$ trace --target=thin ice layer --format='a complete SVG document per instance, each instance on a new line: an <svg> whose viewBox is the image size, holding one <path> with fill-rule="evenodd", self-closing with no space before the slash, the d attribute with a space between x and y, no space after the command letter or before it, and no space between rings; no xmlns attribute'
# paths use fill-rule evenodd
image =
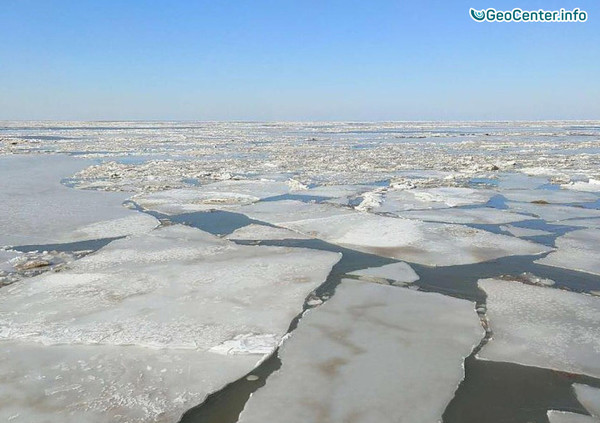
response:
<svg viewBox="0 0 600 423"><path fill-rule="evenodd" d="M552 235L552 232L536 229L522 227L511 225L506 225L499 228L510 233L514 236L519 237L528 237L537 236Z"/></svg>
<svg viewBox="0 0 600 423"><path fill-rule="evenodd" d="M407 263L399 262L377 267L363 269L351 272L349 275L360 276L368 278L377 278L390 280L401 283L411 283L416 281L420 278L415 271Z"/></svg>
<svg viewBox="0 0 600 423"><path fill-rule="evenodd" d="M0 350L10 348L19 353L19 360L1 360L0 377L7 381L2 388L17 398L37 398L20 408L20 422L34 421L38 404L48 404L48 419L55 421L118 421L118 414L127 422L174 421L188 408L200 402L209 393L249 371L267 353L272 352L288 329L290 321L299 313L308 294L324 281L340 254L291 248L240 246L190 227L175 225L155 230L147 234L116 241L95 253L71 264L70 270L30 278L26 283L18 282L0 290ZM29 379L35 375L49 379L57 376L57 367L71 369L57 392L42 384L30 384ZM161 372L164 367L167 372L193 372L192 376L165 378ZM87 415L88 403L98 404L98 420ZM0 419L9 417L14 409L0 407ZM88 374L102 380L110 389L97 389L97 379L88 379ZM240 363L214 357L241 356ZM144 376L147 366L154 369L148 377ZM96 370L89 372L87 363L92 362ZM122 368L130 369L123 377ZM231 362L235 365L230 369L225 367ZM113 387L111 378L118 378Z"/></svg>
<svg viewBox="0 0 600 423"><path fill-rule="evenodd" d="M159 223L154 219L123 207L122 203L127 199L128 194L78 190L64 186L59 182L84 166L89 162L66 156L33 156L12 156L0 157L0 180L5 181L0 187L0 246L9 245L24 245L57 243L88 239L113 237L142 232L152 229ZM121 223L114 223L113 219L127 219L116 221Z"/></svg>
<svg viewBox="0 0 600 423"><path fill-rule="evenodd" d="M492 338L478 354L479 358L495 361L511 362L520 364L600 377L600 298L551 288L528 285L513 281L506 281L494 279L482 279L477 285L487 293L487 316L492 332Z"/></svg>
<svg viewBox="0 0 600 423"><path fill-rule="evenodd" d="M254 203L261 199L284 194L289 192L290 188L288 184L280 181L260 180L228 180L213 183L194 188L185 188L138 195L133 199L141 206L148 209L171 215L217 209L229 209L237 206Z"/></svg>
<svg viewBox="0 0 600 423"><path fill-rule="evenodd" d="M463 360L481 340L483 331L474 309L473 303L436 294L419 292L402 288L345 280L336 288L336 294L323 305L306 313L298 327L280 349L282 368L267 379L266 385L252 395L239 419L240 423L269 422L304 423L365 422L439 422L446 406L464 375Z"/></svg>
<svg viewBox="0 0 600 423"><path fill-rule="evenodd" d="M592 387L587 385L579 384L573 384L574 389L578 400L586 409L590 414L596 418L600 418L600 389Z"/></svg>
<svg viewBox="0 0 600 423"><path fill-rule="evenodd" d="M600 229L585 229L570 232L556 239L557 251L553 252L547 256L536 261L536 263L590 273L600 275Z"/></svg>

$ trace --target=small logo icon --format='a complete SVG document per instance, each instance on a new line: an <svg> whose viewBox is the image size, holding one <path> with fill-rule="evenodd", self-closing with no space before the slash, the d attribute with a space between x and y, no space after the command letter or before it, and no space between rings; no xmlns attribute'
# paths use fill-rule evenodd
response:
<svg viewBox="0 0 600 423"><path fill-rule="evenodd" d="M485 19L485 9L478 11L472 8L470 8L470 13L472 18L477 21L481 21Z"/></svg>

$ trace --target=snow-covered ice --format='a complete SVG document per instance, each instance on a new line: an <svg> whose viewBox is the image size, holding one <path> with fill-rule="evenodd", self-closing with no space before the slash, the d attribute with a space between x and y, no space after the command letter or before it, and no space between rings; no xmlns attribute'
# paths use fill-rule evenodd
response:
<svg viewBox="0 0 600 423"><path fill-rule="evenodd" d="M590 416L574 413L562 411L554 410L549 410L547 413L548 419L550 423L599 423L600 421Z"/></svg>
<svg viewBox="0 0 600 423"><path fill-rule="evenodd" d="M565 204L568 203L580 203L596 201L599 197L595 194L564 189L557 190L537 189L530 190L522 189L509 190L502 191L502 194L507 200L517 202L541 202Z"/></svg>
<svg viewBox="0 0 600 423"><path fill-rule="evenodd" d="M401 212L412 210L421 210L454 207L475 204L486 204L495 193L488 190L457 187L438 187L434 188L419 188L403 190L399 190L391 189L384 194L381 205L373 210L378 212L395 214Z"/></svg>
<svg viewBox="0 0 600 423"><path fill-rule="evenodd" d="M562 188L579 191L600 193L600 179L596 179L590 178L587 182L583 181L577 181L562 185Z"/></svg>
<svg viewBox="0 0 600 423"><path fill-rule="evenodd" d="M240 423L276 421L289 423L356 422L439 422L443 412L464 375L463 360L480 341L484 334L473 303L432 293L424 293L401 288L344 279L336 290L336 294L323 305L306 313L289 339L285 341L279 352L283 367L268 378L265 386L253 393L239 419Z"/></svg>
<svg viewBox="0 0 600 423"><path fill-rule="evenodd" d="M374 278L390 280L399 283L411 283L416 281L420 278L415 271L407 263L399 262L377 267L375 267L358 270L348 273L349 275L365 277L366 278Z"/></svg>
<svg viewBox="0 0 600 423"><path fill-rule="evenodd" d="M287 330L290 322L300 312L307 295L324 281L340 254L292 248L240 246L193 228L173 225L113 242L97 252L72 263L70 269L57 273L47 273L0 289L0 344L3 354L18 355L18 361L2 359L0 377L6 380L1 389L19 405L19 421L32 422L40 407L51 421L174 421L188 408L202 401L206 395L248 372L268 353L274 350ZM16 410L11 407L0 407L0 420L10 417ZM37 374L46 381L37 384L30 382ZM50 382L59 375L60 382Z"/></svg>
<svg viewBox="0 0 600 423"><path fill-rule="evenodd" d="M569 232L557 238L556 243L557 250L543 258L536 260L536 263L551 266L558 267L600 275L600 229L583 229Z"/></svg>
<svg viewBox="0 0 600 423"><path fill-rule="evenodd" d="M581 384L573 384L573 388L575 391L578 400L586 409L591 415L600 420L600 389L592 387L587 385Z"/></svg>
<svg viewBox="0 0 600 423"><path fill-rule="evenodd" d="M506 202L507 206L515 212L529 214L540 218L548 222L555 222L560 221L561 224L569 224L570 220L569 219L592 218L600 218L600 210L582 208L570 206L550 204L541 204L517 202Z"/></svg>
<svg viewBox="0 0 600 423"><path fill-rule="evenodd" d="M127 198L127 194L79 190L64 186L59 182L90 162L66 156L39 156L16 156L0 157L0 180L11 182L2 184L0 191L0 246L8 245L43 244L67 242L79 240L114 237L144 232L158 226L158 221L151 217L126 208L121 205Z"/></svg>
<svg viewBox="0 0 600 423"><path fill-rule="evenodd" d="M311 238L300 233L292 231L288 229L270 226L254 224L251 224L238 229L225 238L232 240L272 240L295 239L307 239Z"/></svg>
<svg viewBox="0 0 600 423"><path fill-rule="evenodd" d="M478 357L486 360L510 362L526 365L600 377L600 298L551 288L523 284L518 282L493 279L482 279L477 285L487 293L487 317L492 333L492 339L478 352Z"/></svg>
<svg viewBox="0 0 600 423"><path fill-rule="evenodd" d="M479 208L440 208L432 210L417 210L401 212L396 213L397 216L406 218L437 222L441 222L463 224L502 224L527 220L532 218L529 216L498 209L485 207Z"/></svg>

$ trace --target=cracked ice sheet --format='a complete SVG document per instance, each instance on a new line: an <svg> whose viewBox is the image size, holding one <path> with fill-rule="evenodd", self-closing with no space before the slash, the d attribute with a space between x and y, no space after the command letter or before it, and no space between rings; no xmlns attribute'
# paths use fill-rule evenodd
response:
<svg viewBox="0 0 600 423"><path fill-rule="evenodd" d="M416 281L420 278L415 271L407 263L399 262L377 267L372 267L351 272L349 275L360 276L371 278L377 278L391 280L401 283L411 283Z"/></svg>
<svg viewBox="0 0 600 423"><path fill-rule="evenodd" d="M157 226L159 222L150 216L122 207L122 203L128 198L128 194L78 190L64 186L59 182L90 162L66 156L31 156L12 156L0 157L0 179L7 182L0 189L0 202L2 211L0 215L0 246L9 245L44 244L123 236L128 234L145 232Z"/></svg>
<svg viewBox="0 0 600 423"><path fill-rule="evenodd" d="M590 416L574 413L562 411L554 410L549 410L547 413L548 419L550 423L600 423L600 421Z"/></svg>
<svg viewBox="0 0 600 423"><path fill-rule="evenodd" d="M492 338L478 354L478 358L487 360L509 362L561 371L600 377L600 298L551 288L528 285L513 281L505 281L494 279L482 279L477 284L487 293L487 316L492 332Z"/></svg>
<svg viewBox="0 0 600 423"><path fill-rule="evenodd" d="M502 191L501 193L508 201L519 202L545 201L549 203L579 203L594 202L599 198L597 194L562 189L558 190L536 189L529 190L523 189L518 190L510 190Z"/></svg>
<svg viewBox="0 0 600 423"><path fill-rule="evenodd" d="M310 239L310 238L300 233L292 231L288 229L263 225L251 224L238 229L226 237L226 239L233 240L273 240L296 239Z"/></svg>
<svg viewBox="0 0 600 423"><path fill-rule="evenodd" d="M412 219L416 219L428 221L463 224L502 224L527 220L531 220L530 216L514 213L508 211L485 207L481 208L463 209L453 208L429 210L416 210L396 213L397 216Z"/></svg>
<svg viewBox="0 0 600 423"><path fill-rule="evenodd" d="M600 229L583 229L570 232L557 238L555 243L557 250L542 258L534 262L545 265L563 268L600 275Z"/></svg>
<svg viewBox="0 0 600 423"><path fill-rule="evenodd" d="M260 203L246 207L242 207L237 211L251 217L309 235L342 246L360 251L432 266L441 266L476 263L510 255L524 255L537 254L550 251L549 247L512 237L452 224L430 223L407 219L386 217L373 214L339 209L329 206L288 202L285 206L272 211Z"/></svg>
<svg viewBox="0 0 600 423"><path fill-rule="evenodd" d="M279 421L288 423L371 422L435 422L440 420L444 410L464 376L463 362L485 334L471 302L431 293L424 293L402 288L360 282L346 279L336 289L335 295L323 305L306 313L290 338L285 341L279 352L283 365L281 369L270 376L265 385L251 396L239 418L240 423Z"/></svg>
<svg viewBox="0 0 600 423"><path fill-rule="evenodd" d="M592 387L587 385L579 384L573 384L574 389L578 400L593 417L600 418L600 389Z"/></svg>
<svg viewBox="0 0 600 423"><path fill-rule="evenodd" d="M1 392L7 392L10 398L22 398L19 421L33 421L39 407L49 410L45 416L52 421L95 421L159 422L174 421L187 409L203 400L205 396L247 373L269 352L273 351L287 330L290 322L301 310L306 296L324 281L340 254L292 248L239 246L196 229L175 225L155 230L147 234L116 241L71 265L69 270L31 278L26 283L18 282L0 290L0 351L12 350L18 358L5 355L0 364ZM0 405L0 420L13 416L14 408ZM94 364L92 372L80 367L80 360ZM28 382L37 375L49 381L35 384ZM89 404L98 404L93 413L89 414ZM59 382L49 382L59 374L64 378ZM179 373L181 377L162 375L168 373ZM113 387L102 390L97 383ZM64 368L71 368L66 374L58 372ZM129 371L121 377L124 367ZM52 390L56 384L61 392Z"/></svg>
<svg viewBox="0 0 600 423"><path fill-rule="evenodd" d="M279 181L257 180L226 180L194 188L177 189L139 195L133 198L136 203L147 209L171 215L193 212L206 211L215 209L226 210L242 205L251 204L265 198L289 193L290 187L287 183Z"/></svg>

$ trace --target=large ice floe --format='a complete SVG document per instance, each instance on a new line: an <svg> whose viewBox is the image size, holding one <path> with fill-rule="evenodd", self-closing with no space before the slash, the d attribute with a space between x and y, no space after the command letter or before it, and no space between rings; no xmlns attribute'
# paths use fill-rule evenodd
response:
<svg viewBox="0 0 600 423"><path fill-rule="evenodd" d="M341 255L329 252L275 247L240 246L193 228L173 225L113 242L96 253L70 264L70 269L55 273L47 273L0 289L0 375L1 421L122 422L173 422L187 409L201 402L207 395L248 372L277 346L292 320L301 311L307 295L323 282Z"/></svg>
<svg viewBox="0 0 600 423"><path fill-rule="evenodd" d="M366 280L376 280L383 279L393 281L394 284L408 284L416 281L420 278L415 271L407 263L401 262L381 266L357 270L349 273L349 275L358 276Z"/></svg>
<svg viewBox="0 0 600 423"><path fill-rule="evenodd" d="M547 412L547 416L550 423L599 423L600 421L593 417L586 415L568 412L555 410L550 410Z"/></svg>
<svg viewBox="0 0 600 423"><path fill-rule="evenodd" d="M388 257L428 265L439 266L473 263L494 259L502 256L535 254L550 251L548 247L516 238L458 225L422 222L417 220L389 217L337 208L322 204L307 204L295 201L281 201L273 203L261 203L240 207L237 211L253 218L271 223L349 248Z"/></svg>
<svg viewBox="0 0 600 423"><path fill-rule="evenodd" d="M587 385L579 384L574 384L573 388L575 391L578 400L593 417L600 419L600 389L592 387Z"/></svg>
<svg viewBox="0 0 600 423"><path fill-rule="evenodd" d="M561 224L569 224L571 219L592 218L600 218L600 210L569 206L564 205L548 204L525 203L519 202L507 202L508 207L512 210L519 213L529 214L535 217L538 217L548 222L556 222L560 221Z"/></svg>
<svg viewBox="0 0 600 423"><path fill-rule="evenodd" d="M487 317L492 333L492 338L478 354L479 358L496 361L512 362L520 364L600 377L600 298L551 288L528 285L517 282L492 279L479 280L479 287L487 293Z"/></svg>
<svg viewBox="0 0 600 423"><path fill-rule="evenodd" d="M62 185L60 181L90 162L66 156L36 156L14 156L0 157L0 179L11 183L2 183L0 190L0 246L17 245L45 244L67 242L100 238L116 237L148 231L158 225L158 221L151 216L127 209L121 205L127 198L127 194L78 190Z"/></svg>
<svg viewBox="0 0 600 423"><path fill-rule="evenodd" d="M570 232L556 239L557 251L551 253L545 257L535 261L540 264L585 272L600 275L600 229L583 229Z"/></svg>
<svg viewBox="0 0 600 423"><path fill-rule="evenodd" d="M443 412L464 375L463 360L481 340L484 334L473 303L433 293L425 293L407 289L344 279L336 290L336 294L323 305L306 313L289 339L285 341L279 352L283 364L281 369L269 377L265 386L252 395L238 421L245 423L276 421L289 423L378 422L439 422Z"/></svg>
<svg viewBox="0 0 600 423"><path fill-rule="evenodd" d="M138 195L133 199L142 207L170 215L210 210L215 209L225 210L244 204L250 204L265 198L286 194L291 190L289 184L280 181L262 180L227 180L209 184L194 188L185 188Z"/></svg>
<svg viewBox="0 0 600 423"><path fill-rule="evenodd" d="M310 237L297 232L292 231L288 229L271 226L254 224L250 224L240 228L225 237L230 240L273 240L296 239L310 239Z"/></svg>
<svg viewBox="0 0 600 423"><path fill-rule="evenodd" d="M416 210L394 213L400 217L429 221L463 224L502 224L530 220L531 216L511 212L488 207L480 207L478 208L452 208L428 210Z"/></svg>
<svg viewBox="0 0 600 423"><path fill-rule="evenodd" d="M489 190L457 187L438 187L434 188L396 189L391 189L384 194L381 199L381 204L377 205L375 209L378 212L395 214L401 212L411 210L418 210L444 208L461 206L475 204L486 204L495 193Z"/></svg>

